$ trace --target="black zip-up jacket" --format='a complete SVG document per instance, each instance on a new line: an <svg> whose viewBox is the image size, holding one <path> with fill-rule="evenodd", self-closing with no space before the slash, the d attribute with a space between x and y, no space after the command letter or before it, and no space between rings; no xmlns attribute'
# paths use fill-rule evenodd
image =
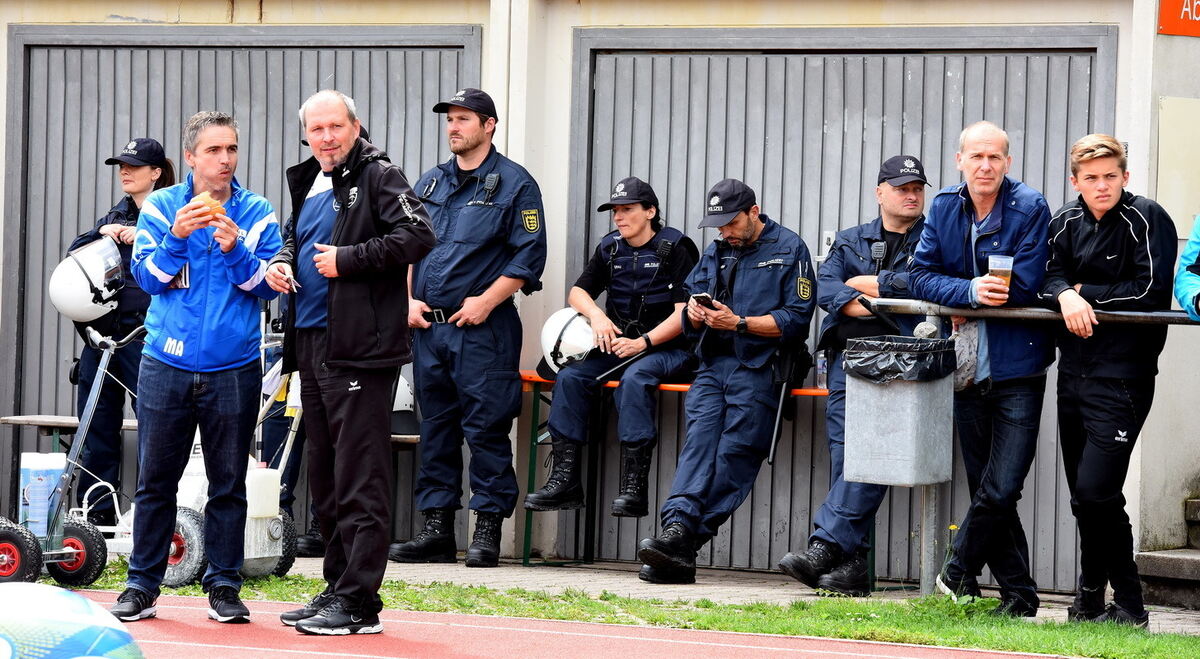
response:
<svg viewBox="0 0 1200 659"><path fill-rule="evenodd" d="M436 240L426 212L398 166L391 164L386 154L360 136L344 164L333 169L333 190L338 209L330 242L337 247L338 277L329 279L327 301L327 365L340 367L375 368L398 366L411 361L407 281L408 267L430 251ZM285 231L284 247L271 262L286 262L295 269L297 219L309 189L321 170L315 157L288 169L286 174L293 207ZM285 315L284 372L296 371L295 330L295 304L289 304Z"/></svg>
<svg viewBox="0 0 1200 659"><path fill-rule="evenodd" d="M1119 202L1097 222L1081 198L1068 202L1052 218L1049 234L1050 254L1041 296L1052 308L1058 309L1058 295L1076 284L1081 284L1080 295L1097 310L1120 311L1159 311L1171 309L1173 272L1177 251L1176 229L1169 215L1155 201L1124 191ZM1127 378L1157 375L1157 359L1165 343L1168 326L1118 323L1101 321L1090 338L1084 339L1069 332L1060 321L1057 344L1061 352L1059 370L1074 376Z"/></svg>

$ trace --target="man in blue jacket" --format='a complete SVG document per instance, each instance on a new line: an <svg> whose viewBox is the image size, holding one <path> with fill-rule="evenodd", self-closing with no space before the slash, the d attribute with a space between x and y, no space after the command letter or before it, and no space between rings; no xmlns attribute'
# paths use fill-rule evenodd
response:
<svg viewBox="0 0 1200 659"><path fill-rule="evenodd" d="M747 497L771 445L778 391L791 374L781 372L785 353L807 353L804 343L816 302L810 252L801 237L761 214L754 191L737 179L724 179L708 193L705 216L698 226L719 228L720 239L709 245L684 285L692 296L681 315L685 334L697 341L701 365L686 399L687 435L669 494L661 509L661 534L641 540L637 557L645 563L638 577L653 583L694 583L696 554Z"/></svg>
<svg viewBox="0 0 1200 659"><path fill-rule="evenodd" d="M147 333L138 383L139 475L127 587L110 611L120 620L130 621L154 616L175 524L177 487L190 455L193 438L199 428L208 484L208 498L204 512L204 548L209 566L201 582L210 602L208 616L220 622L248 622L249 612L239 598L247 506L245 481L260 395L259 301L276 297L264 279L268 259L282 247L278 224L270 202L240 186L234 177L238 159L238 128L232 116L218 112L198 112L186 122L183 135L184 158L192 170L184 183L153 192L143 204L134 244L132 271L137 282L152 298L145 322ZM200 195L205 191L221 206L215 210Z"/></svg>
<svg viewBox="0 0 1200 659"><path fill-rule="evenodd" d="M986 563L1000 586L1001 603L994 613L1019 616L1035 616L1039 602L1029 564L1028 543L1016 509L1024 481L1034 457L1047 371L1054 355L1049 327L1035 323L990 319L975 321L974 327L956 321L961 337L975 335L978 343L966 348L976 365L967 387L954 395L954 415L972 500L953 542L954 555L937 580L939 588L955 596L979 594L976 580ZM1037 304L1048 258L1047 232L1050 219L1047 203L1040 193L1006 175L1011 165L1007 133L991 122L977 122L962 131L956 162L965 182L944 189L933 199L912 267L909 284L914 297L953 307L1033 306ZM1000 277L989 275L990 255L1012 256L1011 286Z"/></svg>
<svg viewBox="0 0 1200 659"><path fill-rule="evenodd" d="M882 162L875 191L881 215L870 222L840 232L818 272L818 304L827 312L817 349L829 351L829 371L826 413L831 475L829 493L814 517L814 529L807 551L787 554L778 562L781 570L809 586L861 598L870 594L866 557L870 547L869 538L875 515L887 492L887 486L843 480L846 379L842 354L848 339L898 333L859 303L861 297L909 298L909 269L924 223L925 188L928 184L920 161L911 155L897 155ZM903 334L910 335L920 317L897 314L895 320Z"/></svg>
<svg viewBox="0 0 1200 659"><path fill-rule="evenodd" d="M518 366L523 331L513 299L519 291L527 295L539 290L547 255L541 193L536 181L523 167L499 153L492 143L498 117L492 98L480 89L466 88L432 109L443 115L452 158L424 173L415 188L433 223L438 245L412 269L408 321L412 332L416 399L422 413L420 467L416 485L416 505L425 517L425 527L410 542L393 544L388 557L399 562L455 562L453 521L462 499L462 446L464 438L470 452L471 509L477 512L475 531L465 559L468 567L496 567L502 522L515 510L518 492L509 433L522 404Z"/></svg>

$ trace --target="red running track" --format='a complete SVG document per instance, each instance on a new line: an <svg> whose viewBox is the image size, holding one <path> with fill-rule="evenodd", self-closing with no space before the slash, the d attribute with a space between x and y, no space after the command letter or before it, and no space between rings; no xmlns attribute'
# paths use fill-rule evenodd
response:
<svg viewBox="0 0 1200 659"><path fill-rule="evenodd" d="M298 605L277 602L247 601L251 614L250 624L221 624L207 618L207 600L200 597L164 596L158 599L158 617L126 624L148 659L238 659L296 657L401 658L436 657L440 658L509 657L560 659L567 657L681 657L696 658L762 657L918 659L1008 659L1052 656L818 638L661 628L470 615L384 610L384 634L331 637L306 636L280 623L277 615ZM108 606L115 600L115 592L79 591L87 597Z"/></svg>

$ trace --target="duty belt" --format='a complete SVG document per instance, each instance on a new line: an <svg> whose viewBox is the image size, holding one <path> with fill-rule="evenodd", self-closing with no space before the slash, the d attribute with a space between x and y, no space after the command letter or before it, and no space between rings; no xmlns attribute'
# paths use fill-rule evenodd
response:
<svg viewBox="0 0 1200 659"><path fill-rule="evenodd" d="M449 318L459 311L462 307L454 307L452 308L433 308L429 311L422 313L424 320L431 323L444 323L449 322Z"/></svg>

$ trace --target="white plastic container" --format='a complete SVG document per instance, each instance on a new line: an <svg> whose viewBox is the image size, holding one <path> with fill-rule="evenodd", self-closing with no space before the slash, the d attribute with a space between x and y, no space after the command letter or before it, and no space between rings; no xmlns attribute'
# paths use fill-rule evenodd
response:
<svg viewBox="0 0 1200 659"><path fill-rule="evenodd" d="M276 517L279 513L279 499L281 487L281 475L280 470L262 467L259 463L253 463L248 470L246 483L247 509L247 516L253 518Z"/></svg>
<svg viewBox="0 0 1200 659"><path fill-rule="evenodd" d="M19 521L36 536L43 537L47 535L50 511L50 498L66 465L66 453L44 453L22 452L20 462L20 484L21 492Z"/></svg>

